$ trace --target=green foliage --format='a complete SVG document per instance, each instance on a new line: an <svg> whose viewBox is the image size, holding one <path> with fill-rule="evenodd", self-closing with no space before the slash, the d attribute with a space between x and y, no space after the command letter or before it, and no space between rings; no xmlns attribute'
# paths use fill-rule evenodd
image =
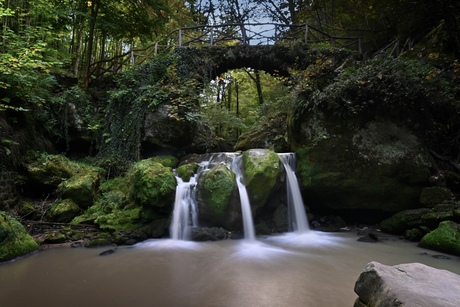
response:
<svg viewBox="0 0 460 307"><path fill-rule="evenodd" d="M310 96L299 100L296 105L295 118L298 121L311 112L324 111L345 121L352 118L359 119L358 122L366 123L371 120L380 117L389 117L395 120L405 122L409 128L426 133L437 134L446 129L446 125L454 125L456 121L455 115L459 110L450 94L452 90L447 82L440 77L440 71L435 68L414 60L387 58L381 59L377 58L358 66L347 69L336 78L333 83L324 88L315 90Z"/></svg>
<svg viewBox="0 0 460 307"><path fill-rule="evenodd" d="M101 146L100 156L126 162L139 160L140 154L141 130L144 124L145 116L148 111L153 112L162 104L168 105L168 117L179 121L187 121L197 125L200 121L200 117L197 112L198 96L195 89L197 84L195 80L181 77L177 72L176 65L176 59L174 55L165 55L156 58L150 62L135 69L130 70L122 74L117 80L117 89L111 91L105 119L106 125Z"/></svg>

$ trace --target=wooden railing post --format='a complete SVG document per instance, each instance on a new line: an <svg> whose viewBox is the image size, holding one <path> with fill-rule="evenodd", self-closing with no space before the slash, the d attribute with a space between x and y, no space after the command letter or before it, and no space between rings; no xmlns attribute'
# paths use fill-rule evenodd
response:
<svg viewBox="0 0 460 307"><path fill-rule="evenodd" d="M210 46L213 46L214 44L214 39L213 35L214 37L214 32L213 27L211 27L210 34Z"/></svg>
<svg viewBox="0 0 460 307"><path fill-rule="evenodd" d="M305 31L305 39L304 37L305 43L308 43L308 36L309 26L310 25L306 24Z"/></svg>

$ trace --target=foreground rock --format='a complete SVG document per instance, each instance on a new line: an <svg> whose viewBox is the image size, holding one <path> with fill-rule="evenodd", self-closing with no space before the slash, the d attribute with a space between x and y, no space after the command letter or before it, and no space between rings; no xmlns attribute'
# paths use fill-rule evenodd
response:
<svg viewBox="0 0 460 307"><path fill-rule="evenodd" d="M39 248L39 246L27 232L23 226L16 220L9 215L4 212L0 212L0 262L9 260L29 253Z"/></svg>
<svg viewBox="0 0 460 307"><path fill-rule="evenodd" d="M372 307L386 306L442 307L457 306L460 301L460 276L449 271L436 269L419 263L404 264L392 266L388 266L375 262L371 262L366 267L355 284L354 290L359 296L354 305L355 307L374 306Z"/></svg>

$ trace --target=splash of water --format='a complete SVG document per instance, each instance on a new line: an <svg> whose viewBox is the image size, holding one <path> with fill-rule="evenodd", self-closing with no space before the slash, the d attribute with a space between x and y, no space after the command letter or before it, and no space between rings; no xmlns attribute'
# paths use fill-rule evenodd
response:
<svg viewBox="0 0 460 307"><path fill-rule="evenodd" d="M295 153L284 153L278 155L285 168L286 174L287 194L288 206L293 216L290 221L294 232L299 233L304 233L310 231L309 227L306 213L297 178L294 171L295 167Z"/></svg>

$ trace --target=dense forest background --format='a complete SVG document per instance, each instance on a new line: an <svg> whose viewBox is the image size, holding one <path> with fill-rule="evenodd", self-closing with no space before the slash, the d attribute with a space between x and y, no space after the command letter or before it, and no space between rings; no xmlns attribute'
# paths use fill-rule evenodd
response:
<svg viewBox="0 0 460 307"><path fill-rule="evenodd" d="M210 82L200 95L191 98L187 88L197 85L188 83L182 88L179 73L167 68L173 59L152 54L152 48L179 27L208 24L253 22L258 21L292 24L308 23L332 35L360 37L363 41L362 60L372 59L382 54L420 61L424 66L412 74L424 73L424 79L440 79L435 91L444 91L454 100L459 100L460 54L460 2L453 0L391 0L387 1L335 0L310 1L250 0L245 1L233 0L220 1L134 0L111 1L107 0L0 0L0 155L3 167L14 167L20 164L27 149L47 150L60 143L62 152L69 148L69 103L79 106L80 122L72 125L82 125L91 141L87 155L98 153L102 144L114 143L114 131L106 131L107 123L117 114L112 107L136 101L150 107L166 97L180 106L188 103L201 106L186 114L188 119L205 123L215 132L217 140L234 142L239 135L257 123L280 125L280 119L286 120L286 111L296 103L292 90L308 95L323 87L338 74L327 58L319 60L307 71L292 72L292 78L288 81L279 76L273 76L250 68L229 72ZM142 75L132 69L153 58L157 59L154 69L158 74L156 81L162 87L150 87L138 83ZM458 161L458 144L460 133L453 124L441 131L448 131L449 139L441 141L450 143L442 153L451 159ZM103 115L95 110L104 98L111 102ZM111 82L116 84L117 91L96 92ZM170 116L181 119L179 113L170 112ZM376 65L375 75L385 66ZM238 98L238 108L230 106ZM391 54L397 48L404 52ZM452 124L446 119L446 127ZM321 48L329 48L325 43Z"/></svg>

